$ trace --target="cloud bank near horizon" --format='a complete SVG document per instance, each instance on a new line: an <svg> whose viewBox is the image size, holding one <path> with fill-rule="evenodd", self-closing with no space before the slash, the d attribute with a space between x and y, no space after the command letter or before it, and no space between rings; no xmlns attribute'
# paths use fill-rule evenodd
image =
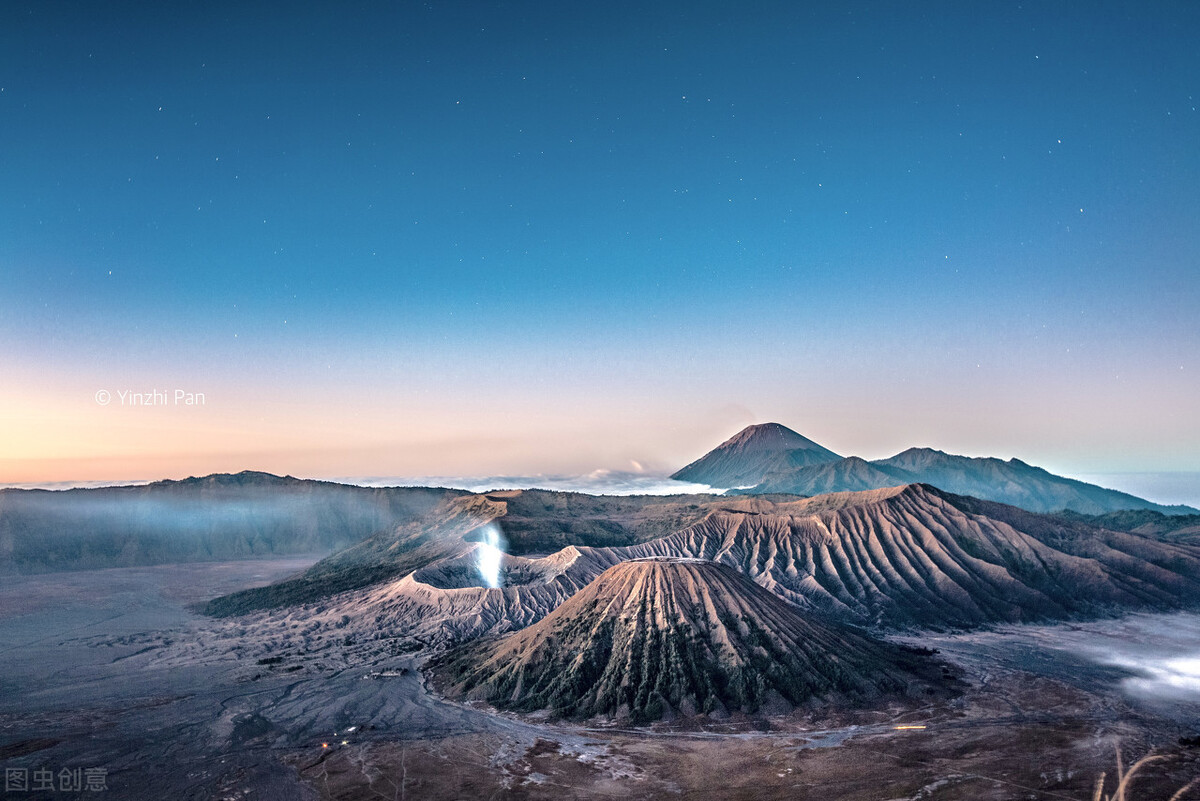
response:
<svg viewBox="0 0 1200 801"><path fill-rule="evenodd" d="M722 494L726 488L672 480L665 471L625 471L598 469L580 474L437 476L302 476L306 478L371 487L404 486L437 486L482 493L495 490L536 489L606 495L623 495ZM1062 474L1107 488L1122 491L1165 505L1181 504L1200 509L1200 472L1174 472L1078 474ZM62 490L148 484L159 479L122 481L37 482L0 484L0 488Z"/></svg>
<svg viewBox="0 0 1200 801"><path fill-rule="evenodd" d="M537 489L594 494L627 496L636 495L719 494L725 490L702 484L672 480L665 474L598 469L585 474L575 475L476 476L458 476L338 478L332 480L364 486L439 486L478 492L517 489Z"/></svg>

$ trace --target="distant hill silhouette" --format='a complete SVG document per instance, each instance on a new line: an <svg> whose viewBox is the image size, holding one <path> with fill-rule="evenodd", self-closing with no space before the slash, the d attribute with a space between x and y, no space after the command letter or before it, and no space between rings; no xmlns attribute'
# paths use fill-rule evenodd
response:
<svg viewBox="0 0 1200 801"><path fill-rule="evenodd" d="M246 558L340 550L376 533L422 517L445 498L468 494L463 491L412 487L369 488L248 471L133 486L59 490L0 489L0 572L42 572Z"/></svg>

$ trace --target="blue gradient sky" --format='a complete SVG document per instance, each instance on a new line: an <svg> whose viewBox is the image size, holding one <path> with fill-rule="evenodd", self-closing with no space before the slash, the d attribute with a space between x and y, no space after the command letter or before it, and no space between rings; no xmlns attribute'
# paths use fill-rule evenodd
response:
<svg viewBox="0 0 1200 801"><path fill-rule="evenodd" d="M821 11L793 3L175 3L10 2L0 13L0 481L138 478L251 468L308 475L416 475L678 467L750 421L778 420L840 452L880 458L917 443L973 455L1015 456L1064 472L1200 471L1200 55L1200 7L1188 2L995 4L846 2ZM154 388L205 393L203 408L99 406L95 392Z"/></svg>

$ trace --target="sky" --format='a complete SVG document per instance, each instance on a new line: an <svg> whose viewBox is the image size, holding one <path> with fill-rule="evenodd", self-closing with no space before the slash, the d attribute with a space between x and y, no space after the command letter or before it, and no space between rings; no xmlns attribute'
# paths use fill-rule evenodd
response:
<svg viewBox="0 0 1200 801"><path fill-rule="evenodd" d="M1191 473L1200 498L1200 100L1200 6L1190 2L903 2L767 3L54 2L0 5L0 483L148 479L250 469L317 477L669 471L691 461L750 422L778 421L840 453L880 459L917 444L969 455L1013 456L1067 474Z"/></svg>

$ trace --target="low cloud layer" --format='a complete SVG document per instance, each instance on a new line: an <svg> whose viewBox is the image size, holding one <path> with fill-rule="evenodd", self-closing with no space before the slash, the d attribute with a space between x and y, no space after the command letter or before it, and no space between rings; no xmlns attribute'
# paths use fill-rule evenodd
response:
<svg viewBox="0 0 1200 801"><path fill-rule="evenodd" d="M399 477L342 478L335 480L365 486L441 486L477 492L505 489L540 489L621 496L638 495L718 494L724 491L704 484L675 481L662 474L601 470L582 475L488 476L460 477L443 476Z"/></svg>
<svg viewBox="0 0 1200 801"><path fill-rule="evenodd" d="M1129 694L1147 700L1200 705L1200 616L1191 612L1171 615L1132 615L1117 621L1103 621L1056 632L1057 647L1082 655L1100 664L1119 668L1131 675L1121 681L1122 689Z"/></svg>

